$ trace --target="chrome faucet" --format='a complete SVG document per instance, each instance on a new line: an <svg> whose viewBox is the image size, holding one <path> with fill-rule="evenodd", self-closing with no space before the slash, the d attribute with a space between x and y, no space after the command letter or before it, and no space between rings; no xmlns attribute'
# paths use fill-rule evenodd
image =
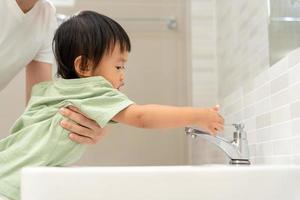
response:
<svg viewBox="0 0 300 200"><path fill-rule="evenodd" d="M244 124L232 124L235 128L236 129L234 133L233 134L233 140L231 141L228 140L219 136L213 136L208 133L196 128L188 127L184 128L187 135L191 135L194 139L198 137L206 140L216 145L226 153L230 159L230 164L239 164L250 165L249 154L249 150L248 146L247 135L245 131L243 130L244 128Z"/></svg>

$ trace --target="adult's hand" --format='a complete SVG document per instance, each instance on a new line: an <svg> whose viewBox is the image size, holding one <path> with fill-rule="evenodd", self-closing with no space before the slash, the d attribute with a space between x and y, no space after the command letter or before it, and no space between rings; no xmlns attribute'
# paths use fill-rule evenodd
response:
<svg viewBox="0 0 300 200"><path fill-rule="evenodd" d="M71 120L62 120L60 124L64 128L70 131L69 138L74 141L78 143L85 144L95 144L101 139L105 132L105 129L100 127L95 121L90 119L82 113L76 107L70 106L66 108L61 108L60 111L61 114Z"/></svg>

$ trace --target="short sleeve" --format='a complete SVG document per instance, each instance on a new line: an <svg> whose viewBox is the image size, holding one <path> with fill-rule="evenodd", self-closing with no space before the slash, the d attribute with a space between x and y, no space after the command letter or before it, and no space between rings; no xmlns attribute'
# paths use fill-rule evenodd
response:
<svg viewBox="0 0 300 200"><path fill-rule="evenodd" d="M88 98L82 99L79 105L80 110L89 117L94 120L103 128L109 122L110 122L113 117L121 111L129 106L130 105L135 103L129 99L128 98L128 97L116 89L112 88L104 88L106 89L99 90L99 95L97 95L91 98Z"/></svg>
<svg viewBox="0 0 300 200"><path fill-rule="evenodd" d="M53 64L54 60L54 56L52 50L52 42L54 35L54 33L58 26L55 14L55 10L47 12L49 13L49 19L48 24L49 24L45 31L44 36L43 35L44 39L43 42L39 50L34 59L36 61L48 63Z"/></svg>

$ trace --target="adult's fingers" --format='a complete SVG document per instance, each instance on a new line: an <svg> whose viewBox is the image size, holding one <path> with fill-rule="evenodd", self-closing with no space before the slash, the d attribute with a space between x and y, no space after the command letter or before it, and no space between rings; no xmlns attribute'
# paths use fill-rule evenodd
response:
<svg viewBox="0 0 300 200"><path fill-rule="evenodd" d="M75 133L70 133L69 136L70 139L75 142L83 144L96 144L97 141L93 140L92 138L79 135Z"/></svg>
<svg viewBox="0 0 300 200"><path fill-rule="evenodd" d="M62 120L60 123L62 127L69 131L70 132L72 132L82 136L88 137L92 137L92 134L90 133L88 128L82 126L77 124L76 122L69 120Z"/></svg>
<svg viewBox="0 0 300 200"><path fill-rule="evenodd" d="M86 127L92 129L96 128L94 127L97 126L99 125L93 120L86 117L85 115L78 111L78 112L72 109L68 108L61 108L60 111L61 114L66 117L70 119L75 122L81 126Z"/></svg>

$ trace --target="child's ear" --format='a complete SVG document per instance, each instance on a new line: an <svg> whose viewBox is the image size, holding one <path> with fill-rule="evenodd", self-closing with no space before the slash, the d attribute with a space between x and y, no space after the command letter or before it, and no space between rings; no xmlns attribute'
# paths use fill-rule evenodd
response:
<svg viewBox="0 0 300 200"><path fill-rule="evenodd" d="M83 64L83 58L82 56L79 56L74 60L74 64L75 70L79 77L88 77L92 76L92 71L90 67L88 66L84 67L82 66Z"/></svg>

